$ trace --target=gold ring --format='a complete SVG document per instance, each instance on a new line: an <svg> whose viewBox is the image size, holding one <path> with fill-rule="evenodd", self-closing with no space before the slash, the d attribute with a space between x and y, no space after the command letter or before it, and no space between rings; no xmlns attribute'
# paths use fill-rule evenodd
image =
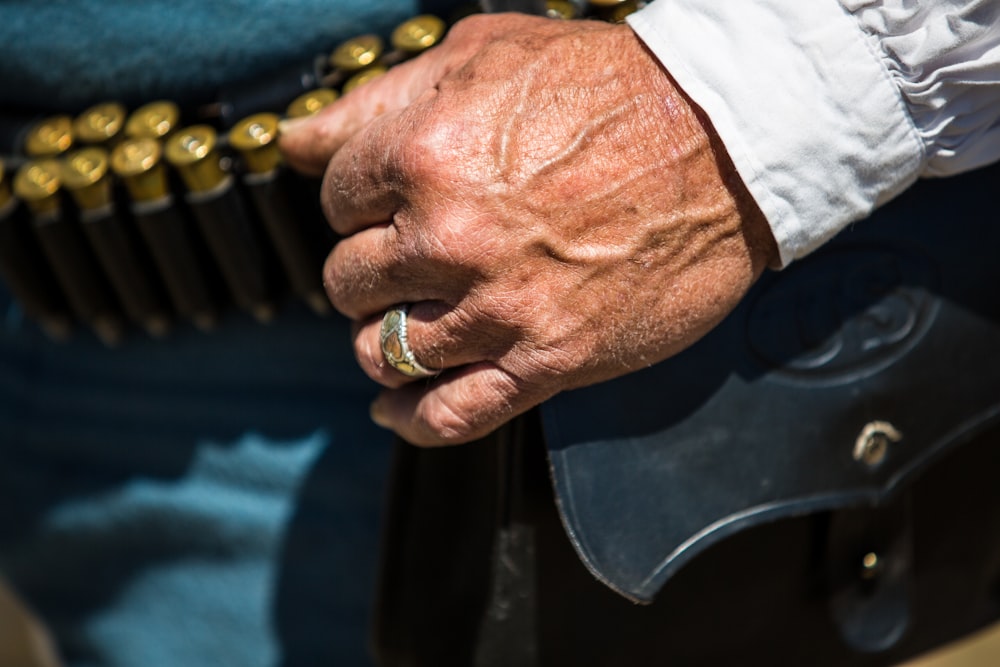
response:
<svg viewBox="0 0 1000 667"><path fill-rule="evenodd" d="M407 335L407 315L409 308L409 304L402 304L387 311L383 318L380 333L381 350L385 359L393 368L407 376L415 378L426 378L438 375L440 371L426 368L417 361L413 352L409 346Z"/></svg>

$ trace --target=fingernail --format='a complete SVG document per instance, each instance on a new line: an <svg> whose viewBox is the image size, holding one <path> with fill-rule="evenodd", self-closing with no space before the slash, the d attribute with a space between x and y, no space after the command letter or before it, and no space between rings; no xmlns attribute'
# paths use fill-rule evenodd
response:
<svg viewBox="0 0 1000 667"><path fill-rule="evenodd" d="M383 428L390 429L391 425L384 407L382 405L380 400L375 400L370 406L370 417L375 424Z"/></svg>

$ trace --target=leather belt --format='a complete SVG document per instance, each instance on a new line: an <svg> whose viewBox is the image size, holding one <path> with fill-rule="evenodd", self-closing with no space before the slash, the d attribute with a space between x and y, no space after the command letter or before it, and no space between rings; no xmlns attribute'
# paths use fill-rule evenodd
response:
<svg viewBox="0 0 1000 667"><path fill-rule="evenodd" d="M19 153L0 160L0 276L30 319L35 319L52 338L64 339L81 323L108 345L118 344L132 327L155 337L163 337L178 321L211 331L231 305L262 322L269 322L288 293L322 316L330 310L321 284L321 264L335 241L319 210L319 182L287 171L276 148L278 119L312 114L342 94L440 42L448 26L445 21L427 14L405 21L392 32L388 49L380 35L360 35L300 64L227 87L213 103L184 110L169 101L156 101L130 111L115 102L100 103L74 116L55 115L17 129ZM521 7L557 18L583 17L619 21L640 5L634 0L591 0L588 4L550 0ZM454 20L472 12L457 11Z"/></svg>

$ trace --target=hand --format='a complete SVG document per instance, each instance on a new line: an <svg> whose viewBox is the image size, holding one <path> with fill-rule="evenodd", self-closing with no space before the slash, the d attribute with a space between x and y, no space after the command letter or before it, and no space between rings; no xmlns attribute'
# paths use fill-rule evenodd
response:
<svg viewBox="0 0 1000 667"><path fill-rule="evenodd" d="M323 206L332 226L345 237L332 251L323 274L332 305L356 322L355 351L364 372L386 387L371 408L374 420L418 445L471 441L561 391L606 380L655 363L686 348L720 321L777 254L767 224L743 187L705 116L691 104L628 27L585 21L568 22L515 15L483 15L460 21L440 46L356 90L316 116L285 129L281 144L291 165L317 174L325 167ZM410 302L409 341L420 363L445 370L432 380L413 381L386 364L380 349L379 326L385 309Z"/></svg>

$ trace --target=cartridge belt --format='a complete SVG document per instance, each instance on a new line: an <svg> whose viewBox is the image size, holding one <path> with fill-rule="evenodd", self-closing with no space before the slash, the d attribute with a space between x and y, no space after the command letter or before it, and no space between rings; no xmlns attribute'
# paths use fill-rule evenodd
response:
<svg viewBox="0 0 1000 667"><path fill-rule="evenodd" d="M56 341L65 339L82 324L108 345L118 344L132 328L163 338L178 321L207 331L216 328L223 313L234 306L263 323L271 321L288 295L305 303L320 316L330 311L321 282L321 265L336 239L319 210L319 181L287 170L277 149L279 118L310 116L346 92L440 42L449 24L436 17L422 14L395 28L386 47L380 35L361 35L301 64L223 89L215 102L183 109L171 101L157 100L131 110L115 102L100 103L78 114L51 116L18 128L14 153L0 159L0 277L26 314ZM619 21L638 6L633 0L597 0L585 6L562 0L548 0L545 11L552 18L588 17ZM453 21L472 11L459 11Z"/></svg>

